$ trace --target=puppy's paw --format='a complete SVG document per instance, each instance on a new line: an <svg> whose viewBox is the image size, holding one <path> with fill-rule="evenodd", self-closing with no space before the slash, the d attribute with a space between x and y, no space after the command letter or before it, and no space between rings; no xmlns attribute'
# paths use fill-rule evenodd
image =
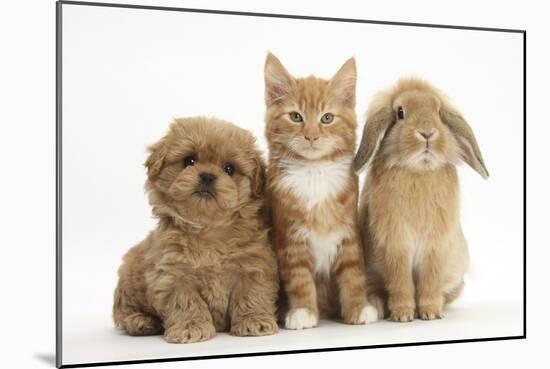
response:
<svg viewBox="0 0 550 369"><path fill-rule="evenodd" d="M232 325L229 334L236 336L258 336L271 335L277 333L278 329L277 323L274 316L266 314L259 315L243 318L237 321Z"/></svg>
<svg viewBox="0 0 550 369"><path fill-rule="evenodd" d="M216 333L215 328L211 322L190 322L186 324L179 324L166 329L164 335L165 340L170 343L191 343L205 341L210 339L215 336Z"/></svg>
<svg viewBox="0 0 550 369"><path fill-rule="evenodd" d="M128 334L134 336L154 335L162 333L163 328L161 321L157 318L153 316L146 314L139 313L135 313L130 315L125 318L123 322L123 326Z"/></svg>
<svg viewBox="0 0 550 369"><path fill-rule="evenodd" d="M306 308L297 308L289 311L286 316L285 321L285 328L294 330L305 329L314 327L318 325L318 314Z"/></svg>
<svg viewBox="0 0 550 369"><path fill-rule="evenodd" d="M418 307L417 312L418 318L419 318L423 320L429 320L440 319L444 317L442 309L442 307L437 305L424 305Z"/></svg>
<svg viewBox="0 0 550 369"><path fill-rule="evenodd" d="M404 306L402 307L395 307L390 309L390 313L389 318L390 321L399 322L409 322L413 321L415 312L413 307Z"/></svg>

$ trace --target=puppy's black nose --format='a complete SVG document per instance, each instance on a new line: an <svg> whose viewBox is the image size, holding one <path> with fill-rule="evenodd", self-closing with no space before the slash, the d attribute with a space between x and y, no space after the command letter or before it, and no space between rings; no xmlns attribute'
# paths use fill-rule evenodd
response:
<svg viewBox="0 0 550 369"><path fill-rule="evenodd" d="M212 184L216 179L216 176L210 173L203 172L199 174L201 182L201 184L208 186Z"/></svg>

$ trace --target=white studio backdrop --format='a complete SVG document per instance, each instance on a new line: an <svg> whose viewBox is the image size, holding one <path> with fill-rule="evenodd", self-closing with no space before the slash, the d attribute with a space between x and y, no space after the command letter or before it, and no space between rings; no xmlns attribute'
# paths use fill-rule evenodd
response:
<svg viewBox="0 0 550 369"><path fill-rule="evenodd" d="M113 330L110 313L117 269L125 252L144 238L155 225L144 191L146 146L158 140L166 131L173 117L208 115L231 121L253 132L261 148L267 150L264 135L263 66L268 50L277 55L292 74L298 76L315 75L329 79L350 56L355 56L358 70L357 101L360 135L368 102L375 92L392 84L401 76L420 76L446 91L465 116L475 132L491 176L486 182L467 166L460 167L463 227L470 246L472 268L461 303L471 306L484 306L492 315L502 311L514 311L514 316L506 316L510 335L522 335L523 246L523 34L511 33L251 17L68 5L63 5L63 224L63 320L64 356L74 362L114 360L116 355L86 341L87 336L104 337L97 333L98 326L108 335L113 351L120 351L118 338L125 338ZM402 341L395 325L388 322L392 335L384 343ZM433 329L445 328L452 338L453 328L443 321L432 323ZM320 343L320 347L342 345L335 339ZM267 342L262 350L277 350L276 342ZM121 356L125 360L143 358L134 349L133 356ZM351 328L330 326L333 336L346 335L333 330ZM294 337L295 350L300 348L300 335ZM478 337L489 336L495 332L488 329ZM127 345L146 341L124 340ZM185 356L167 352L168 357ZM315 340L309 332L304 338Z"/></svg>

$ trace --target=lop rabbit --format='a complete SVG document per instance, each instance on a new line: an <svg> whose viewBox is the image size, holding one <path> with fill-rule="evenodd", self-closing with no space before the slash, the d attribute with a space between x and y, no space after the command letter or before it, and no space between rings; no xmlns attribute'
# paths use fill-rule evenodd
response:
<svg viewBox="0 0 550 369"><path fill-rule="evenodd" d="M463 160L485 179L489 176L472 130L460 113L449 103L444 94L421 79L400 79L393 88L378 94L370 105L360 147L354 161L354 168L358 173L368 168L365 186L360 198L359 221L366 256L369 300L377 305L379 318L388 317L390 321L409 322L416 316L426 320L442 318L444 305L456 299L462 291L464 284L463 278L469 263L468 249L459 218L459 187L456 165Z"/></svg>

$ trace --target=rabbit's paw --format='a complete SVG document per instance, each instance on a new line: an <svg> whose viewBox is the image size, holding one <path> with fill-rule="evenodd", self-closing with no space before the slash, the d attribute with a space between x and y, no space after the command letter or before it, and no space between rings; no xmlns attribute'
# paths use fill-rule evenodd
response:
<svg viewBox="0 0 550 369"><path fill-rule="evenodd" d="M426 305L422 306L419 306L417 310L417 314L419 319L425 320L429 320L440 319L444 317L442 310L442 307L435 305Z"/></svg>
<svg viewBox="0 0 550 369"><path fill-rule="evenodd" d="M404 306L402 307L395 307L391 309L390 310L389 320L391 321L398 322L411 322L414 318L414 307Z"/></svg>

